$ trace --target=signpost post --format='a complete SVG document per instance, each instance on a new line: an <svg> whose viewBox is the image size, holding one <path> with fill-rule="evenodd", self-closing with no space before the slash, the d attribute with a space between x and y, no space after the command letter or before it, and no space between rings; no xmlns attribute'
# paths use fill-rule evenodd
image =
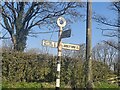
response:
<svg viewBox="0 0 120 90"><path fill-rule="evenodd" d="M64 28L66 24L66 20L62 17L60 17L57 19L57 23L59 27L59 31L58 38L59 36L58 42L51 41L45 40L42 41L42 45L45 46L49 46L54 48L57 47L58 49L57 65L57 69L56 82L56 90L59 90L60 88L60 71L61 63L62 49L75 50L79 50L80 48L80 46L79 45L71 44L62 43L62 39L61 41L62 38L67 38L71 36L71 30L69 30L63 31L63 26Z"/></svg>
<svg viewBox="0 0 120 90"><path fill-rule="evenodd" d="M65 27L66 23L66 21L63 17L59 17L57 20L57 23L59 27L59 33L58 38L59 36L58 45L58 51L57 64L57 72L56 85L56 90L59 90L60 88L60 70L61 62L62 48L62 43L61 39L62 31L63 29L61 28Z"/></svg>

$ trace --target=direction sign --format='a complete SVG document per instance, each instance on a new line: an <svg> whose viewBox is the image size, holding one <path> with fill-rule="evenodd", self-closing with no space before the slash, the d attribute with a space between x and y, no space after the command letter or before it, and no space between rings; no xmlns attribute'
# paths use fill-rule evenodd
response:
<svg viewBox="0 0 120 90"><path fill-rule="evenodd" d="M61 37L62 38L69 38L71 35L71 29L68 30L64 31L63 30Z"/></svg>
<svg viewBox="0 0 120 90"><path fill-rule="evenodd" d="M58 43L56 42L46 40L42 40L42 45L45 46L49 46L54 48L57 47Z"/></svg>
<svg viewBox="0 0 120 90"><path fill-rule="evenodd" d="M74 50L80 50L80 46L79 45L71 44L62 43L62 47L63 49ZM49 46L55 48L57 48L58 43L53 41L43 40L42 43L43 46Z"/></svg>
<svg viewBox="0 0 120 90"><path fill-rule="evenodd" d="M63 43L62 46L63 49L76 50L80 50L80 46L79 45L71 44L67 44Z"/></svg>

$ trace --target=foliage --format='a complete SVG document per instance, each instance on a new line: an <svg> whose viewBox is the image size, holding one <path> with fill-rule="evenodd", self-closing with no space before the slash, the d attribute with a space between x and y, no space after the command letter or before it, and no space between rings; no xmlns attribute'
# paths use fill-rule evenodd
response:
<svg viewBox="0 0 120 90"><path fill-rule="evenodd" d="M9 52L7 53L3 53L3 68L2 72L3 76L4 79L10 81L16 81L14 82L20 81L24 81L28 82L37 81L35 82L40 81L44 81L45 76L48 74L49 70L49 68L47 67L44 66L46 65L42 63L45 62L47 63L45 59L44 61L45 58L42 58L45 56L40 55L36 56L38 55L32 55L34 54L31 55L19 52L15 53L13 52Z"/></svg>
<svg viewBox="0 0 120 90"><path fill-rule="evenodd" d="M104 63L96 61L93 61L93 67L92 65L93 75L93 80L94 82L99 81L106 81L108 77L108 75L112 74L111 75L114 73L109 69L108 65L105 65Z"/></svg>
<svg viewBox="0 0 120 90"><path fill-rule="evenodd" d="M14 52L6 51L8 52L3 52L2 56L3 56L2 64L3 62L2 69L2 74L3 82L8 82L7 87L11 86L8 84L11 82L16 82L20 83L21 81L20 88L23 82L24 83L32 83L36 82L41 83L41 87L52 87L55 85L56 71L56 56L51 56L47 54L26 53L20 52ZM72 88L84 88L84 73L83 68L84 64L83 60L78 59L80 58L62 57L61 66L61 87ZM101 81L107 81L107 76L110 74L112 74L111 70L107 67L109 66L101 62L95 61L93 61L93 80L94 82ZM34 85L32 86L36 87L38 86ZM52 83L50 86L48 85L51 83ZM20 86L15 86L18 87ZM25 87L27 87L26 85ZM6 86L6 83L5 84Z"/></svg>

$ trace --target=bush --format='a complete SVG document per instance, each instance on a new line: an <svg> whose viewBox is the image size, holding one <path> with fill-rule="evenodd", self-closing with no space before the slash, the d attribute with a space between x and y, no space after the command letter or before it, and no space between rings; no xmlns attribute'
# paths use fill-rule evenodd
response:
<svg viewBox="0 0 120 90"><path fill-rule="evenodd" d="M43 59L44 55L36 55L32 54L32 55L26 53L16 52L18 53L11 52L13 53L9 52L11 53L3 53L3 58L2 62L3 66L2 64L2 69L3 81L5 78L5 80L17 82L23 82L23 81L27 82L31 82L36 81L36 82L40 81L44 81L45 80L45 76L49 73L49 69L51 68L44 66L47 65L48 61L47 63L44 57Z"/></svg>
<svg viewBox="0 0 120 90"><path fill-rule="evenodd" d="M21 83L32 82L36 82L43 83L43 82L45 83L40 86L42 87L49 87L48 81L50 83L55 83L56 73L56 57L51 56L47 54L34 54L19 52L5 52L1 55L3 56L2 65L2 74L3 82L19 82L21 86L23 84ZM85 84L84 83L84 70L83 65L84 67L83 61L78 58L74 59L69 57L62 57L61 66L61 84L63 87L67 86L67 88L84 88ZM93 66L92 64L93 72L93 80L94 82L101 81L107 81L107 76L110 74L112 74L111 70L109 70L108 66L102 63L103 62L93 61ZM52 87L53 87L53 84L49 86ZM9 88L9 83L7 83L7 84ZM6 86L6 83L5 84Z"/></svg>
<svg viewBox="0 0 120 90"><path fill-rule="evenodd" d="M103 62L93 61L92 69L93 71L93 80L94 82L101 81L107 81L108 77L108 75L112 75L114 73L109 69L108 65L101 63Z"/></svg>

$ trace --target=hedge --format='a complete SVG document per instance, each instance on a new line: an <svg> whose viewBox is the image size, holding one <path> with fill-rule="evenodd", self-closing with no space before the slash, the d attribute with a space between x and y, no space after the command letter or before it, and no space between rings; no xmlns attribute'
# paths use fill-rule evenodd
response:
<svg viewBox="0 0 120 90"><path fill-rule="evenodd" d="M47 54L34 54L19 52L4 52L2 55L3 59L2 60L2 75L3 81L14 82L46 82L55 83L56 73L56 56L52 56ZM84 62L83 60L79 60L79 58L75 59L70 57L62 57L61 65L62 63L61 70L61 82L62 84L67 86L79 88L80 87L84 87L84 69L83 71ZM109 70L109 67L101 62L95 61L93 61L93 66L92 64L93 72L93 80L94 82L101 81L107 81L107 76L110 74L112 74L112 72L113 71Z"/></svg>

